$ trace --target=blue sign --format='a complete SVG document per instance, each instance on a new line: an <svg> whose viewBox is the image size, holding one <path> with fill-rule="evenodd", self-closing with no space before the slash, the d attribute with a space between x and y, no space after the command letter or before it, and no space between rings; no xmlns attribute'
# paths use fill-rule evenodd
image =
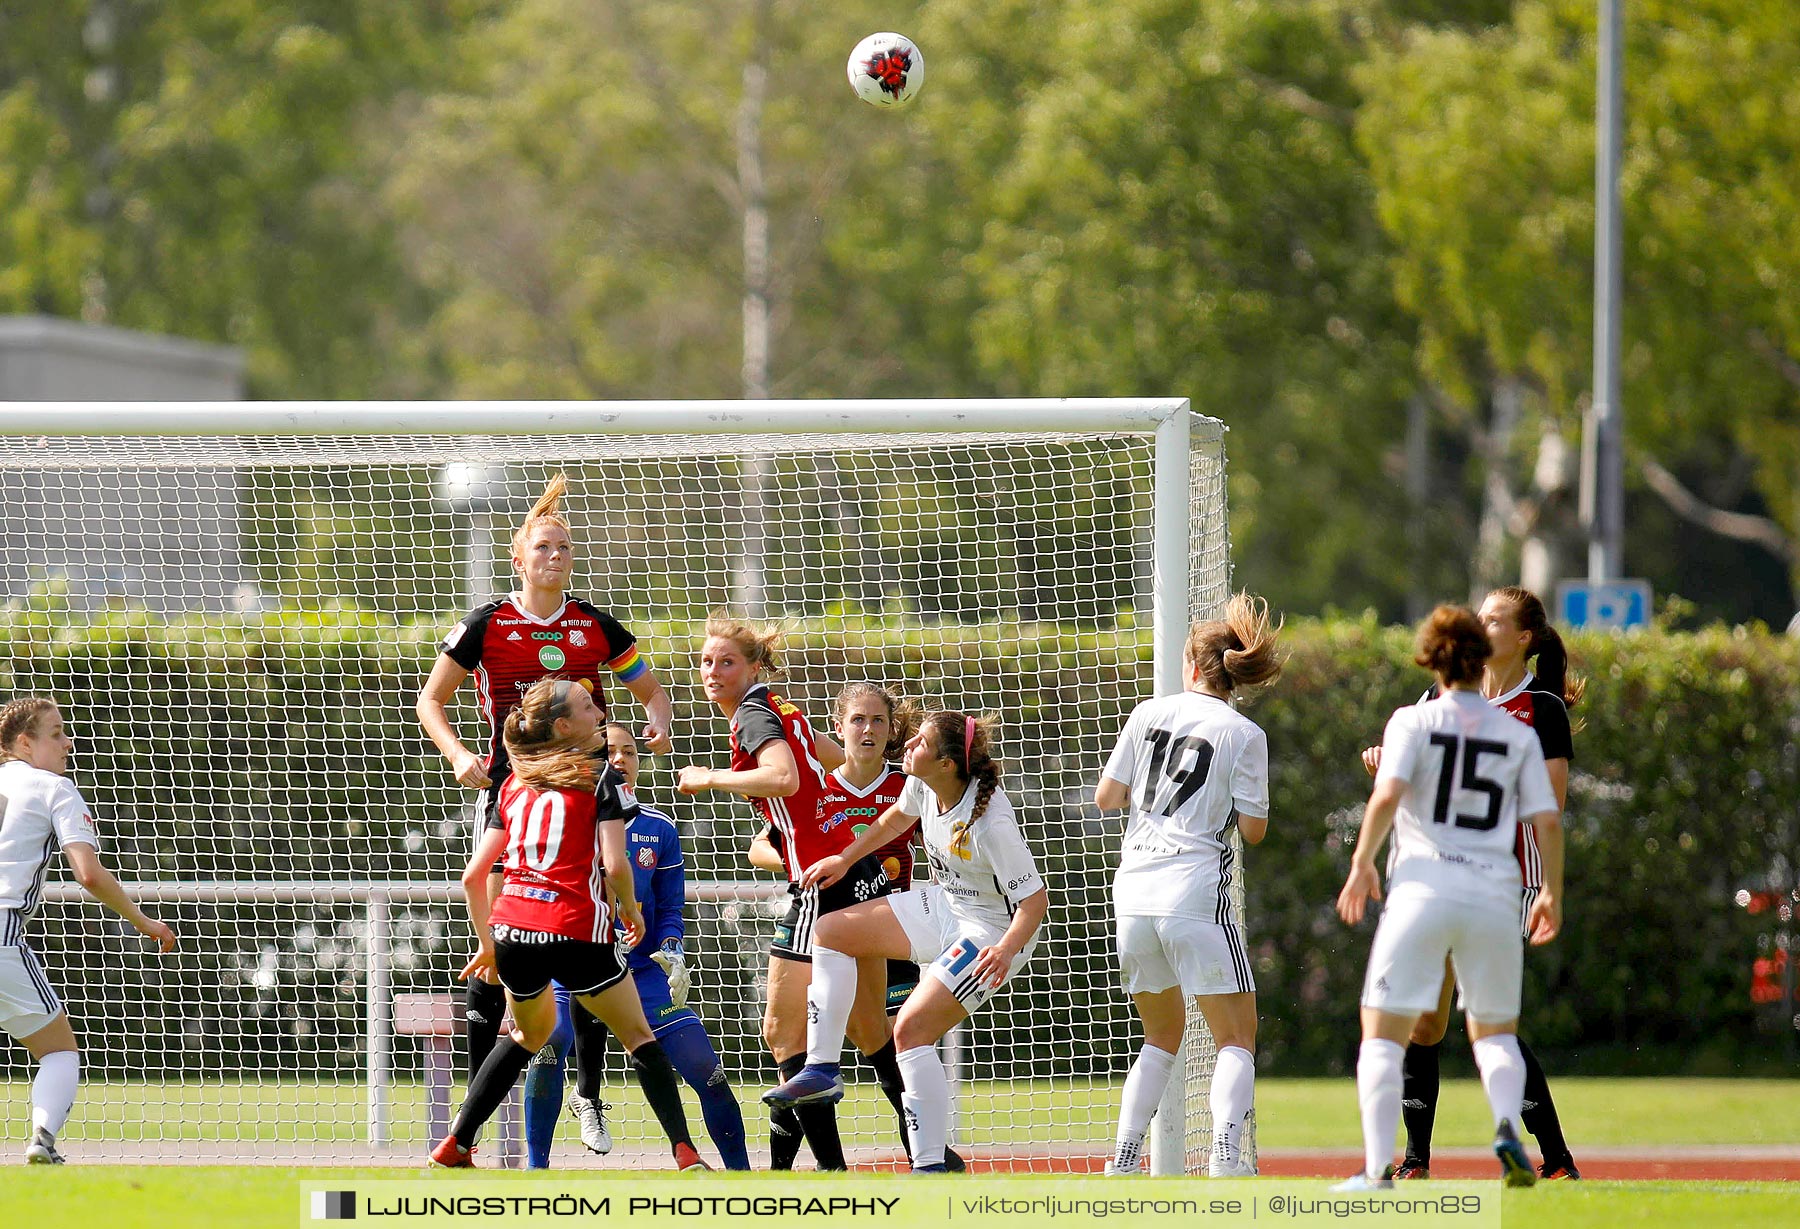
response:
<svg viewBox="0 0 1800 1229"><path fill-rule="evenodd" d="M1600 583L1577 580L1560 581L1557 588L1557 620L1571 628L1623 629L1646 626L1650 621L1652 591L1648 580L1635 579Z"/></svg>

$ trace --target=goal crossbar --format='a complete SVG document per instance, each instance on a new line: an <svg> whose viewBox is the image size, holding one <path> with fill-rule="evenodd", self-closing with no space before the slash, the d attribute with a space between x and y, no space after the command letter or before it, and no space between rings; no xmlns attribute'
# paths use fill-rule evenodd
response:
<svg viewBox="0 0 1800 1229"><path fill-rule="evenodd" d="M1008 431L1152 433L1190 408L1186 398L1027 398L954 400L585 401L345 402L30 403L0 407L0 435L104 436L115 435L237 436L617 434L634 435L736 435L750 433L859 433L909 434Z"/></svg>

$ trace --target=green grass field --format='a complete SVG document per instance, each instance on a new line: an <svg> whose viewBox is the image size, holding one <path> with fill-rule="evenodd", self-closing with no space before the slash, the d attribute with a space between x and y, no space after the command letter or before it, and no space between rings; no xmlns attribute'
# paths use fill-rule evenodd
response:
<svg viewBox="0 0 1800 1229"><path fill-rule="evenodd" d="M265 1142L359 1143L366 1137L363 1085L223 1081L203 1083L86 1084L63 1139L70 1144L93 1140L161 1139L202 1141L241 1138ZM1628 1080L1558 1079L1553 1088L1569 1139L1579 1145L1659 1147L1684 1144L1800 1145L1800 1080ZM1005 1140L1020 1120L1031 1122L1031 1138L1042 1145L1061 1145L1110 1137L1119 1091L1110 1082L975 1083L959 1103L964 1133L973 1140ZM1345 1080L1262 1080L1258 1086L1258 1140L1263 1149L1354 1147L1360 1135L1353 1081ZM1489 1138L1487 1111L1479 1086L1473 1078L1445 1081L1437 1135L1442 1146L1477 1145ZM853 1146L891 1143L892 1113L871 1084L854 1085L842 1114L847 1142ZM392 1090L393 1142L424 1144L422 1088L414 1083ZM613 1086L603 1096L614 1105L621 1138L651 1137L647 1112L635 1087ZM19 1137L28 1118L29 1085L17 1080L0 1089L0 1118ZM747 1121L761 1120L760 1087L739 1083Z"/></svg>
<svg viewBox="0 0 1800 1229"><path fill-rule="evenodd" d="M394 1169L73 1165L57 1170L6 1168L0 1178L0 1223L34 1229L281 1225L295 1223L305 1181L346 1189L358 1180L410 1178L425 1172ZM145 1084L85 1086L82 1105L62 1138L76 1161L89 1139L143 1138L148 1123L166 1156L180 1156L179 1139L202 1141L249 1135L271 1142L324 1138L352 1145L361 1139L364 1092L360 1085L262 1084ZM1555 1085L1563 1117L1575 1147L1667 1147L1685 1144L1800 1145L1800 1080L1566 1080ZM1800 1183L1588 1182L1505 1192L1504 1220L1538 1229L1614 1229L1626 1225L1761 1229L1800 1222ZM965 1102L967 1133L977 1140L996 1132L1003 1105L1011 1102L1040 1144L1103 1137L1109 1132L1118 1094L1110 1084L1016 1084L971 1087ZM1346 1080L1262 1080L1257 1094L1261 1149L1354 1148L1359 1134L1353 1084ZM1486 1109L1473 1079L1447 1082L1438 1135L1441 1147L1476 1146L1488 1138ZM844 1120L849 1143L890 1143L891 1117L872 1087L854 1089ZM622 1142L649 1134L635 1089L614 1088ZM394 1095L396 1135L419 1140L420 1089L403 1085ZM14 1082L3 1091L9 1136L22 1140L27 1088ZM622 1184L669 1177L585 1169L577 1176L616 1193ZM715 1176L708 1181L756 1184L778 1180L766 1175ZM748 1087L741 1089L754 1136L762 1116ZM482 1177L529 1184L532 1176L487 1170ZM453 1185L468 1175L437 1172L430 1180ZM796 1180L829 1185L831 1176L800 1175Z"/></svg>
<svg viewBox="0 0 1800 1229"><path fill-rule="evenodd" d="M303 1183L324 1183L341 1190L361 1181L393 1179L394 1170L183 1169L175 1167L67 1167L9 1171L0 1183L0 1215L9 1225L71 1229L168 1229L172 1226L227 1229L316 1223L300 1219ZM1501 1223L1543 1229L1617 1229L1621 1226L1720 1229L1774 1229L1800 1218L1800 1183L1616 1183L1544 1184L1529 1190L1504 1192ZM688 1189L716 1194L753 1194L777 1181L803 1183L811 1194L828 1195L840 1175L709 1175ZM980 1192L985 1178L929 1179L930 1209L940 1208L957 1193ZM1120 1184L1099 1179L1056 1179L1058 1197L1092 1194L1097 1185L1116 1195ZM440 1171L427 1177L437 1191L451 1192L468 1176ZM588 1188L618 1197L634 1179L609 1177ZM515 1173L484 1177L528 1190L535 1177ZM894 1176L883 1189L915 1192L919 1180ZM1279 1222L1296 1227L1339 1223L1322 1215ZM1212 1192L1199 1181L1185 1183L1184 1197ZM1258 1179L1231 1187L1274 1188L1271 1180ZM928 1219L919 1216L895 1222L898 1226L924 1225ZM963 1224L982 1224L980 1218L960 1217ZM1323 1196L1323 1183L1307 1189Z"/></svg>

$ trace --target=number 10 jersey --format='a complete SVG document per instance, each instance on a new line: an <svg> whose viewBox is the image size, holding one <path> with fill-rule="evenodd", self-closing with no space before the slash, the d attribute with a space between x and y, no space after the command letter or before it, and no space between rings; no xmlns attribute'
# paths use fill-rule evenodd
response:
<svg viewBox="0 0 1800 1229"><path fill-rule="evenodd" d="M1261 819L1269 814L1268 757L1265 732L1222 700L1199 692L1184 692L1143 702L1131 714L1102 775L1130 786L1130 802L1120 867L1115 882L1115 904L1120 915L1186 917L1223 925L1234 921L1229 896L1235 871L1230 832L1240 814Z"/></svg>

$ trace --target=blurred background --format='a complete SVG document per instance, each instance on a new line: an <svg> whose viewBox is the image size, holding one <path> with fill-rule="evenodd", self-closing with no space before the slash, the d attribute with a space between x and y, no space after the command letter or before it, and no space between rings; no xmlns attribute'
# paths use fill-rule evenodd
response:
<svg viewBox="0 0 1800 1229"><path fill-rule="evenodd" d="M820 5L792 0L72 0L52 5L4 0L0 34L0 312L123 327L236 348L250 398L578 398L1181 395L1228 424L1236 579L1292 613L1372 610L1385 621L1516 579L1541 590L1585 570L1575 483L1592 360L1595 0L983 0ZM1800 576L1800 59L1791 0L1633 0L1625 6L1623 403L1627 574L1649 579L1674 624L1791 620ZM847 49L872 28L908 32L926 52L926 90L901 113L858 106L841 75Z"/></svg>
<svg viewBox="0 0 1800 1229"><path fill-rule="evenodd" d="M1180 396L1225 423L1233 582L1291 616L1292 668L1254 717L1271 731L1277 823L1249 889L1266 1000L1264 1063L1285 1074L1346 1071L1363 941L1330 915L1366 781L1355 754L1421 686L1400 621L1520 581L1545 594L1588 569L1576 487L1593 367L1596 0L962 0L886 4L789 0L0 0L0 399L69 396L44 356L80 352L80 377L105 397L305 399ZM1625 575L1648 579L1658 600L1648 631L1574 636L1575 670L1591 679L1570 797L1572 933L1528 968L1537 1044L1586 1072L1791 1073L1800 1045L1800 989L1790 960L1800 883L1800 640L1785 636L1800 600L1800 55L1794 0L1627 0L1623 166ZM62 693L118 772L95 801L145 824L120 850L137 877L191 877L181 829L246 761L237 711L250 680L316 674L315 711L276 738L324 740L294 762L326 764L343 732L379 713L381 771L418 787L369 828L347 815L358 783L310 781L337 845L318 851L332 875L442 877L460 849L459 795L416 731L410 701L459 602L459 567L479 592L483 537L461 558L455 507L434 508L433 549L375 550L362 509L411 491L430 506L429 472L356 494L326 470L309 479L117 493L86 570L46 575L30 551L84 516L7 527L0 682ZM324 1028L346 1070L358 1062L357 918L271 921L286 938L232 957L275 1031ZM1027 697L1056 686L1042 663L1117 650L1120 697L1149 691L1141 637L1105 602L1084 613L1042 605L1043 640L971 655L969 673ZM1051 696L1044 719L1089 756L1023 770L1018 788L1071 833L1065 857L1101 875L1116 844L1056 772L1089 776L1117 724ZM927 60L923 95L898 113L858 104L842 76L850 46L877 28L914 36ZM113 575L137 535L190 531L207 559L241 516L242 575L195 592L184 578ZM710 592L635 610L679 691L690 681L685 639ZM249 773L219 876L266 874L265 782ZM420 985L440 984L461 932L438 911L401 919ZM1021 521L1056 523L1063 504L1105 502L1104 486L1024 482L1008 494ZM181 755L198 783L159 811L128 793L140 767ZM126 661L173 662L185 698L117 698ZM74 480L18 477L24 506L56 507ZM660 480L614 494L629 521L668 486ZM912 621L967 620L950 602L907 601ZM832 662L837 642L804 626L799 651ZM1088 563L1105 551L1056 540L1044 557ZM133 720L217 709L213 727ZM277 1008L293 999L342 998L338 1014ZM276 599L290 589L318 597L302 612Z"/></svg>

